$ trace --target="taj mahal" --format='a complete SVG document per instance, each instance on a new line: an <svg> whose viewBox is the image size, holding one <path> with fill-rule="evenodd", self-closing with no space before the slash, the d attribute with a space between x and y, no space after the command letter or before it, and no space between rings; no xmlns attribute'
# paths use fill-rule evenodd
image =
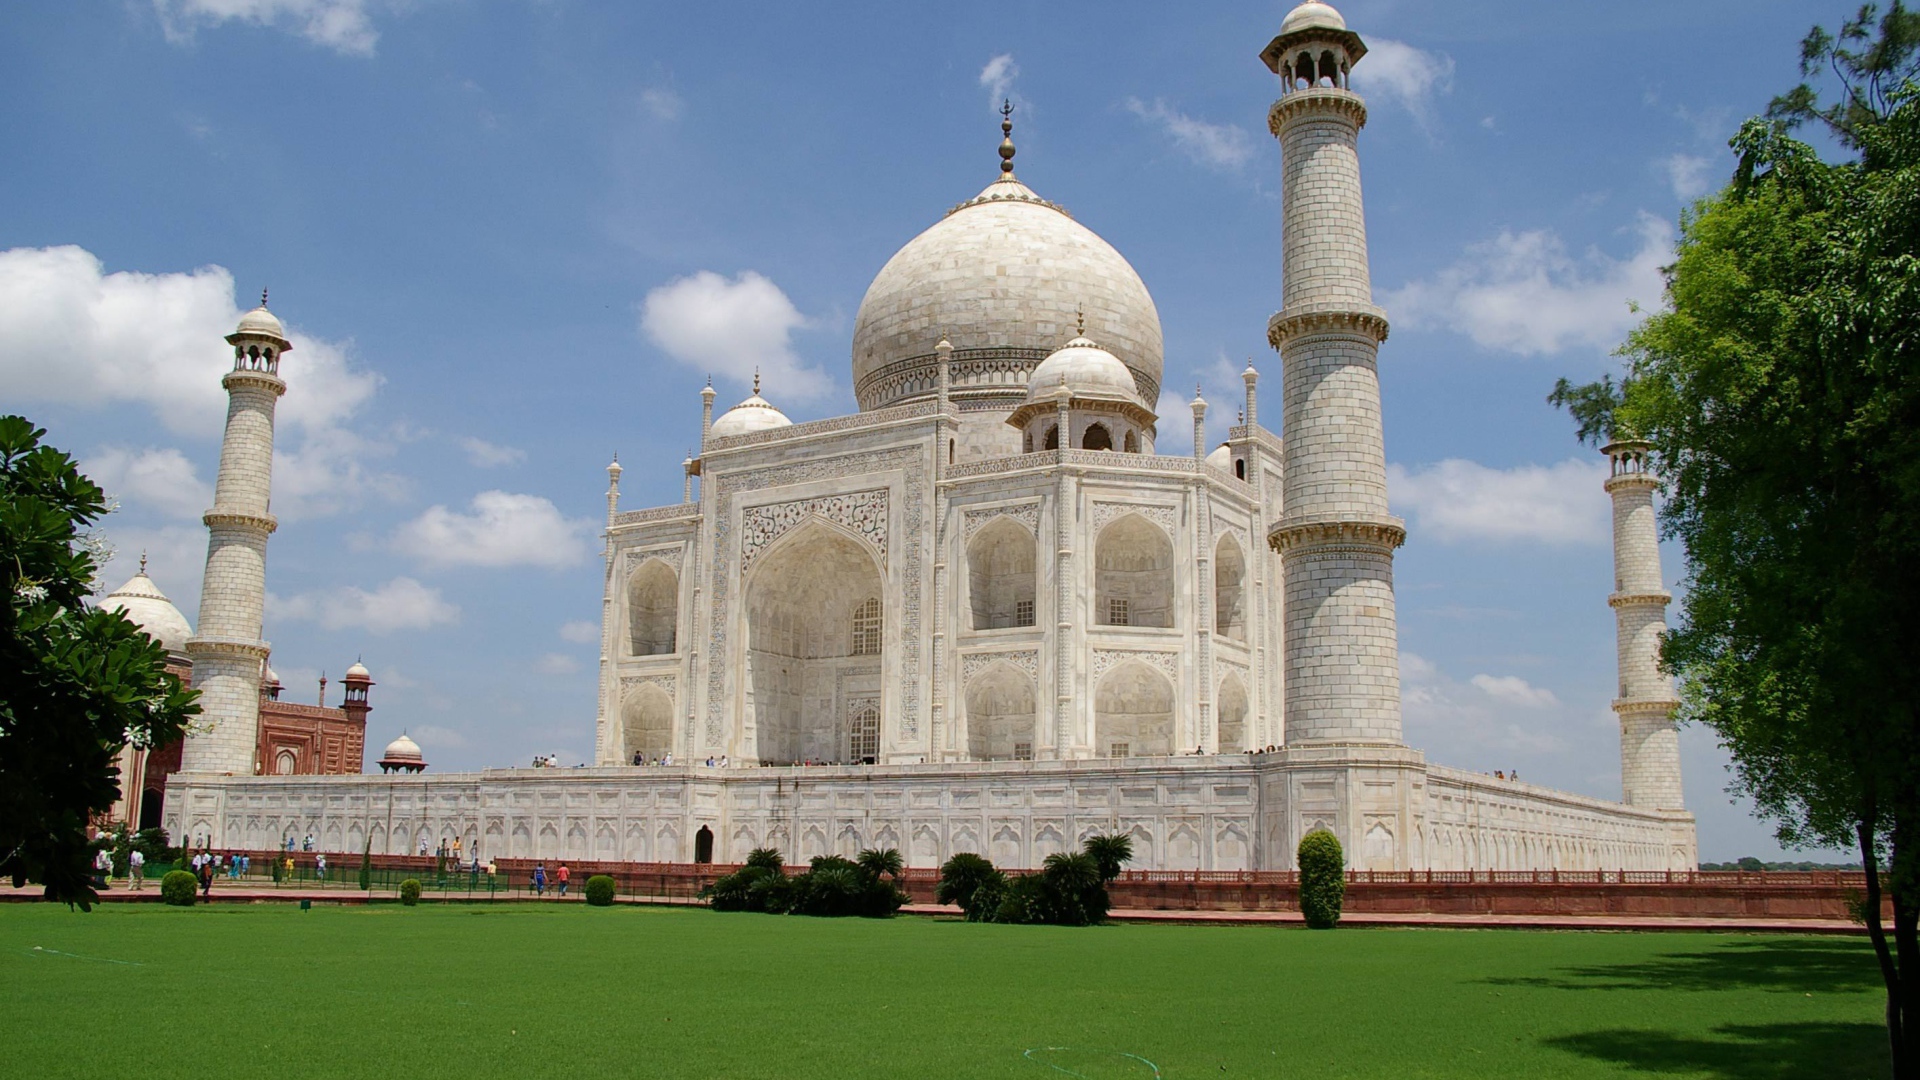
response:
<svg viewBox="0 0 1920 1080"><path fill-rule="evenodd" d="M263 303L228 339L235 353L198 630L182 644L205 709L165 790L163 823L172 835L223 848L269 848L310 833L327 852L406 852L451 838L498 857L739 862L753 847L778 847L790 859L892 846L914 867L975 851L1006 867L1030 867L1100 831L1132 836L1137 870L1287 870L1306 831L1331 828L1355 869L1694 869L1696 830L1682 799L1674 694L1656 662L1666 607L1644 446L1611 445L1620 691L1623 792L1616 802L1431 763L1403 740L1393 564L1407 530L1388 510L1378 359L1390 326L1371 289L1357 149L1368 110L1347 79L1368 48L1328 4L1298 5L1261 54L1280 91L1267 113L1283 177L1282 294L1265 332L1279 359L1276 385L1248 364L1243 398L1160 416L1163 339L1154 301L1133 266L1100 236L1016 177L1011 117L1003 118L998 178L947 211L879 268L859 307L850 347L855 414L794 424L770 384L717 416L707 387L678 504L623 508L618 463L609 466L594 763L581 768L270 775L259 759L273 416L289 341ZM1239 414L1224 443L1210 447L1204 421L1219 407ZM411 742L386 757L417 762Z"/></svg>

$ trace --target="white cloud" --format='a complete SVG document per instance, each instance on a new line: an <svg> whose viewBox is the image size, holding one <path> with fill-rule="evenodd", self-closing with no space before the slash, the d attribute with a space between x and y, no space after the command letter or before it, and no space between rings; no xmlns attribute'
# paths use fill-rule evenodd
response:
<svg viewBox="0 0 1920 1080"><path fill-rule="evenodd" d="M1530 708L1548 707L1560 703L1551 690L1535 687L1519 676L1503 676L1497 677L1486 674L1477 674L1469 680L1471 684L1496 701L1506 704Z"/></svg>
<svg viewBox="0 0 1920 1080"><path fill-rule="evenodd" d="M1659 162L1665 172L1676 198L1691 200L1705 194L1710 186L1708 171L1712 164L1708 158L1684 153L1675 153Z"/></svg>
<svg viewBox="0 0 1920 1080"><path fill-rule="evenodd" d="M271 618L317 622L326 629L362 628L373 634L386 634L403 630L417 630L459 621L460 609L443 598L439 590L407 577L397 577L371 591L352 586L320 592L306 593L284 598L269 594L266 614Z"/></svg>
<svg viewBox="0 0 1920 1080"><path fill-rule="evenodd" d="M168 39L177 43L190 42L199 26L216 26L232 21L290 30L315 43L345 54L371 56L378 38L369 14L370 0L152 0Z"/></svg>
<svg viewBox="0 0 1920 1080"><path fill-rule="evenodd" d="M102 408L130 404L146 407L169 431L209 440L219 439L227 400L219 382L233 363L224 339L240 318L231 273L215 265L184 273L105 272L98 258L80 247L0 250L0 380L14 400ZM402 485L398 478L373 472L362 460L384 451L343 426L374 394L380 379L349 364L347 346L288 329L293 346L280 367L289 388L276 409L280 436L275 455L275 511L284 517L316 516L354 503L363 493L392 494Z"/></svg>
<svg viewBox="0 0 1920 1080"><path fill-rule="evenodd" d="M453 749L468 746L468 741L462 733L452 729L436 725L416 725L407 731L408 736L424 749Z"/></svg>
<svg viewBox="0 0 1920 1080"><path fill-rule="evenodd" d="M647 337L676 360L691 367L746 382L759 370L771 395L789 399L814 399L831 390L832 381L822 370L806 365L792 348L791 334L809 323L779 287L757 272L744 271L732 280L704 269L651 290L642 304L641 328Z"/></svg>
<svg viewBox="0 0 1920 1080"><path fill-rule="evenodd" d="M979 75L979 85L987 90L990 104L994 108L999 108L1003 101L1011 100L1013 96L1013 84L1021 72L1011 53L994 55L983 67Z"/></svg>
<svg viewBox="0 0 1920 1080"><path fill-rule="evenodd" d="M102 594L121 585L136 573L142 554L147 557L147 572L157 587L193 622L199 599L207 546L207 532L198 525L168 525L156 529L120 526L117 514L105 519L101 531L112 549L112 556L101 565L96 582L97 590Z"/></svg>
<svg viewBox="0 0 1920 1080"><path fill-rule="evenodd" d="M1594 249L1577 259L1569 255L1559 237L1550 231L1504 232L1493 240L1472 245L1454 265L1386 294L1385 304L1398 322L1413 328L1441 328L1466 335L1482 346L1530 355L1551 354L1576 346L1612 350L1639 319L1629 302L1653 306L1665 295L1661 267L1671 259L1674 238L1668 222L1643 213L1634 228L1640 245L1629 257L1617 260Z"/></svg>
<svg viewBox="0 0 1920 1080"><path fill-rule="evenodd" d="M1434 761L1449 759L1470 769L1512 766L1512 755L1532 756L1564 754L1568 744L1552 730L1558 717L1540 714L1541 705L1559 705L1550 693L1546 702L1534 700L1518 702L1485 689L1477 676L1469 686L1453 679L1427 658L1401 651L1402 707L1409 743L1427 748ZM1524 710L1519 716L1504 711L1515 708ZM1523 680L1514 679L1522 687L1532 690Z"/></svg>
<svg viewBox="0 0 1920 1080"><path fill-rule="evenodd" d="M663 88L650 88L641 92L640 99L641 106L656 119L669 122L678 120L684 111L684 102L680 95L671 89Z"/></svg>
<svg viewBox="0 0 1920 1080"><path fill-rule="evenodd" d="M1393 39L1375 39L1368 42L1367 55L1354 66L1352 76L1356 90L1370 98L1391 101L1406 109L1425 130L1433 124L1434 98L1451 91L1455 64L1451 57L1442 53L1428 52Z"/></svg>
<svg viewBox="0 0 1920 1080"><path fill-rule="evenodd" d="M1610 542L1609 504L1602 487L1608 468L1603 462L1572 458L1550 466L1531 465L1501 470L1456 458L1410 470L1396 464L1388 465L1388 494L1396 511L1413 519L1412 528L1421 535L1447 542L1486 540L1505 542L1532 541L1559 544L1602 544Z"/></svg>
<svg viewBox="0 0 1920 1080"><path fill-rule="evenodd" d="M176 448L149 448L141 451L109 446L82 462L82 471L97 483L111 496L122 501L150 507L170 517L197 520L212 504L212 486L198 477L195 466Z"/></svg>
<svg viewBox="0 0 1920 1080"><path fill-rule="evenodd" d="M525 451L518 448L495 444L476 437L464 437L458 440L460 446L466 453L471 464L477 467L486 468L519 463L527 457Z"/></svg>
<svg viewBox="0 0 1920 1080"><path fill-rule="evenodd" d="M1235 125L1210 123L1187 115L1169 106L1158 98L1151 105L1131 96L1125 103L1127 109L1137 117L1157 127L1194 161L1212 168L1230 171L1244 166L1253 156L1254 141L1247 131Z"/></svg>
<svg viewBox="0 0 1920 1080"><path fill-rule="evenodd" d="M392 546L427 563L448 566L501 567L527 565L558 569L578 564L589 555L586 539L592 528L590 521L565 518L551 502L543 497L492 490L474 496L469 513L461 513L437 504L398 529Z"/></svg>
<svg viewBox="0 0 1920 1080"><path fill-rule="evenodd" d="M535 670L541 674L556 675L568 675L577 672L581 666L575 658L559 653L547 653L538 658L535 663Z"/></svg>
<svg viewBox="0 0 1920 1080"><path fill-rule="evenodd" d="M559 628L559 636L566 641L583 644L597 643L600 639L601 629L597 624L582 620L566 622Z"/></svg>

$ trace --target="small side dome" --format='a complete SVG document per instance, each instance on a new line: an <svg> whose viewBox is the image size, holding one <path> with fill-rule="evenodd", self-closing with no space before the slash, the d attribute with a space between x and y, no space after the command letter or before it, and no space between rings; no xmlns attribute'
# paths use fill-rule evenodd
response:
<svg viewBox="0 0 1920 1080"><path fill-rule="evenodd" d="M751 396L734 407L713 422L710 434L720 437L739 435L768 430L792 425L792 421L771 404L759 395L757 377L755 391Z"/></svg>
<svg viewBox="0 0 1920 1080"><path fill-rule="evenodd" d="M1284 19L1279 32L1282 36L1310 29L1321 29L1343 31L1348 28L1344 18L1336 9L1320 0L1309 0L1294 8Z"/></svg>
<svg viewBox="0 0 1920 1080"><path fill-rule="evenodd" d="M370 672L361 662L357 661L345 671L343 679L350 679L371 680Z"/></svg>
<svg viewBox="0 0 1920 1080"><path fill-rule="evenodd" d="M423 761L423 753L420 747L404 733L388 744L383 752L382 761L415 762Z"/></svg>
<svg viewBox="0 0 1920 1080"><path fill-rule="evenodd" d="M143 558L142 568L124 584L103 598L102 609L119 611L171 653L184 653L186 641L194 634L191 625L184 616L157 587L145 571Z"/></svg>
<svg viewBox="0 0 1920 1080"><path fill-rule="evenodd" d="M1232 456L1229 444L1223 442L1215 450L1208 454L1205 460L1208 465L1226 472L1232 472Z"/></svg>
<svg viewBox="0 0 1920 1080"><path fill-rule="evenodd" d="M285 339L286 335L283 324L263 305L245 313L238 322L235 334L256 334Z"/></svg>
<svg viewBox="0 0 1920 1080"><path fill-rule="evenodd" d="M1119 400L1140 404L1140 396L1133 374L1119 359L1084 336L1079 336L1051 354L1036 367L1028 381L1028 403L1051 400L1063 386L1076 398Z"/></svg>

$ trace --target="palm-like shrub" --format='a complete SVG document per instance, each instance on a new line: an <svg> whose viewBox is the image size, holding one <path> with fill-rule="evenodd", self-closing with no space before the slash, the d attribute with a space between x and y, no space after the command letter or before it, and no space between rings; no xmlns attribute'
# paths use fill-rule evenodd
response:
<svg viewBox="0 0 1920 1080"><path fill-rule="evenodd" d="M763 847L754 849L747 856L744 866L784 872L784 859L782 854L778 849Z"/></svg>
<svg viewBox="0 0 1920 1080"><path fill-rule="evenodd" d="M756 849L741 869L714 882L703 893L715 910L749 911L779 914L885 917L893 914L909 899L894 883L904 863L896 849L862 851L858 862L838 856L819 856L811 860L808 872L787 878L781 855L773 849Z"/></svg>
<svg viewBox="0 0 1920 1080"><path fill-rule="evenodd" d="M898 880L904 868L903 857L897 849L866 849L859 852L855 861L868 877L876 879L883 876Z"/></svg>
<svg viewBox="0 0 1920 1080"><path fill-rule="evenodd" d="M414 878L408 878L401 883L399 894L402 904L406 906L415 906L420 899L422 888L420 881Z"/></svg>
<svg viewBox="0 0 1920 1080"><path fill-rule="evenodd" d="M1124 834L1104 834L1090 837L1083 843L1083 852L1097 863L1100 879L1103 884L1109 884L1116 879L1126 863L1130 862L1134 854L1131 837Z"/></svg>
<svg viewBox="0 0 1920 1080"><path fill-rule="evenodd" d="M1299 890L1301 911L1308 926L1315 929L1333 928L1339 922L1344 896L1344 856L1341 845L1333 833L1325 829L1314 829L1302 838L1297 850L1297 860L1300 876Z"/></svg>
<svg viewBox="0 0 1920 1080"><path fill-rule="evenodd" d="M161 897L166 904L176 906L192 906L195 902L198 885L196 878L191 872L180 870L172 870L163 876L161 883Z"/></svg>
<svg viewBox="0 0 1920 1080"><path fill-rule="evenodd" d="M593 875L586 881L584 893L588 905L606 907L612 905L616 891L616 881L609 875Z"/></svg>
<svg viewBox="0 0 1920 1080"><path fill-rule="evenodd" d="M969 921L993 921L1008 885L1005 876L987 859L975 853L963 852L954 854L941 868L935 894L937 902L959 906Z"/></svg>

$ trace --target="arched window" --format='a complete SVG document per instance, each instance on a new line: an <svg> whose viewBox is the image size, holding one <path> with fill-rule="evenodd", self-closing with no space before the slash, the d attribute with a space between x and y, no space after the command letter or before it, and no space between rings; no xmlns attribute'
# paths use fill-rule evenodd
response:
<svg viewBox="0 0 1920 1080"><path fill-rule="evenodd" d="M703 825L695 835L695 841L694 862L702 864L711 863L713 859L713 851L714 835L708 826Z"/></svg>
<svg viewBox="0 0 1920 1080"><path fill-rule="evenodd" d="M1048 425L1044 439L1043 450L1059 450L1060 438L1058 425Z"/></svg>
<svg viewBox="0 0 1920 1080"><path fill-rule="evenodd" d="M997 517L977 533L967 547L968 577L973 629L978 630L1033 626L1036 591L1036 542L1032 533L1010 517Z"/></svg>
<svg viewBox="0 0 1920 1080"><path fill-rule="evenodd" d="M849 734L850 760L862 764L873 764L877 762L879 739L880 716L878 708L868 705L858 710L851 718Z"/></svg>
<svg viewBox="0 0 1920 1080"><path fill-rule="evenodd" d="M274 774L279 775L294 775L297 765L297 756L292 749L283 748L275 755Z"/></svg>
<svg viewBox="0 0 1920 1080"><path fill-rule="evenodd" d="M1126 514L1107 526L1097 537L1095 560L1095 623L1103 625L1173 627L1173 548L1165 531L1137 514Z"/></svg>
<svg viewBox="0 0 1920 1080"><path fill-rule="evenodd" d="M1095 692L1095 728L1094 755L1108 757L1165 756L1173 753L1173 686L1163 674L1143 663L1133 661L1118 666L1101 679Z"/></svg>
<svg viewBox="0 0 1920 1080"><path fill-rule="evenodd" d="M1337 85L1338 75L1338 66L1334 55L1330 50L1322 54L1319 65L1319 83L1329 87Z"/></svg>
<svg viewBox="0 0 1920 1080"><path fill-rule="evenodd" d="M852 655L877 655L881 652L882 632L882 613L879 598L870 598L855 609L852 619L852 635L850 651Z"/></svg>
<svg viewBox="0 0 1920 1080"><path fill-rule="evenodd" d="M1137 454L1141 452L1141 445L1137 433L1129 429L1125 434L1123 444L1124 453Z"/></svg>
<svg viewBox="0 0 1920 1080"><path fill-rule="evenodd" d="M1031 430L1023 432L1023 453L1033 453L1033 436Z"/></svg>
<svg viewBox="0 0 1920 1080"><path fill-rule="evenodd" d="M1230 535L1223 535L1216 548L1214 565L1216 633L1238 640L1246 641L1246 563L1239 546Z"/></svg>
<svg viewBox="0 0 1920 1080"><path fill-rule="evenodd" d="M1098 450L1109 451L1113 449L1113 443L1110 431L1104 424L1096 423L1090 425L1083 434L1082 448L1088 450Z"/></svg>
<svg viewBox="0 0 1920 1080"><path fill-rule="evenodd" d="M632 656L668 654L675 652L678 597L678 575L663 559L649 558L630 577L627 590L630 649Z"/></svg>
<svg viewBox="0 0 1920 1080"><path fill-rule="evenodd" d="M949 452L948 465L955 463L957 444L957 440L949 439Z"/></svg>
<svg viewBox="0 0 1920 1080"><path fill-rule="evenodd" d="M1240 459L1235 459L1234 468L1236 478L1242 481L1246 480L1246 460L1242 458Z"/></svg>

